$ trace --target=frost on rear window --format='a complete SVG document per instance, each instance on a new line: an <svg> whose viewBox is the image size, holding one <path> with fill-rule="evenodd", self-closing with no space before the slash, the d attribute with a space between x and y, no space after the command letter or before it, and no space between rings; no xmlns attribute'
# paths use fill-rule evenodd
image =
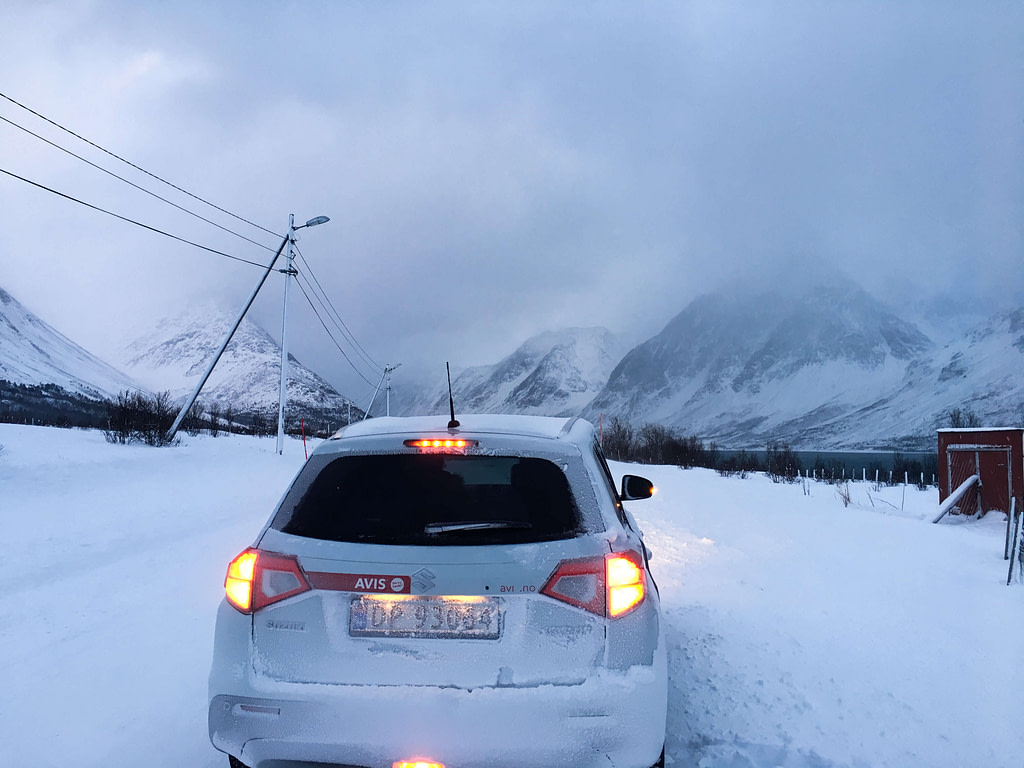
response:
<svg viewBox="0 0 1024 768"><path fill-rule="evenodd" d="M386 544L465 545L519 543L570 538L581 534L580 514L563 471L557 464L542 458L506 456L429 454L344 455L318 467L307 466L308 478L299 478L276 515L271 527L289 534L324 540Z"/></svg>

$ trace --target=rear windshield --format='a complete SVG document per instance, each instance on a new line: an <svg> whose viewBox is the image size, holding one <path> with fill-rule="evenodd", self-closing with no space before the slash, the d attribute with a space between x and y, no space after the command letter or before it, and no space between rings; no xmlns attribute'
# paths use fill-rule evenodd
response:
<svg viewBox="0 0 1024 768"><path fill-rule="evenodd" d="M315 473L312 483L300 476L282 504L271 525L282 532L316 539L384 544L459 545L530 542L570 538L581 533L580 515L563 471L548 459L501 456L475 456L432 454L348 455L332 460Z"/></svg>

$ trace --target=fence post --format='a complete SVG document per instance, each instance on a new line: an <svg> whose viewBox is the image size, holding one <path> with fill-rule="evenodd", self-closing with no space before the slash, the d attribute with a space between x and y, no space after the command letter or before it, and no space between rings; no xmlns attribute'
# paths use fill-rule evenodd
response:
<svg viewBox="0 0 1024 768"><path fill-rule="evenodd" d="M1024 509L1017 514L1017 523L1014 528L1013 543L1011 547L1011 553L1010 564L1008 573L1007 586L1011 583L1015 564L1020 558L1021 553L1022 525L1024 522Z"/></svg>
<svg viewBox="0 0 1024 768"><path fill-rule="evenodd" d="M1004 550L1004 561L1009 559L1011 536L1014 522L1016 497L1011 497L1011 508L1008 516Z"/></svg>

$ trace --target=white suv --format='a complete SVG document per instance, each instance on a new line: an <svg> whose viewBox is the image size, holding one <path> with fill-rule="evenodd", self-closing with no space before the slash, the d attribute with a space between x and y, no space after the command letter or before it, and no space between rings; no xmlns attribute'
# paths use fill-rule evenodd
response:
<svg viewBox="0 0 1024 768"><path fill-rule="evenodd" d="M344 765L358 768L551 766L647 768L663 765L667 699L666 656L657 589L648 568L648 553L636 524L619 500L650 497L651 482L627 474L619 494L589 422L518 416L465 416L457 427L441 417L371 419L346 428L313 452L253 545L230 563L217 622L210 686L209 727L212 742L237 767Z"/></svg>

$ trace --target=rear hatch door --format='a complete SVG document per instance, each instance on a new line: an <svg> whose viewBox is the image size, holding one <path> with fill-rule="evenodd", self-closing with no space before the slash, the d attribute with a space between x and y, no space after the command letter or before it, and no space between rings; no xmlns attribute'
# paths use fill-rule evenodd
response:
<svg viewBox="0 0 1024 768"><path fill-rule="evenodd" d="M605 658L605 619L539 593L562 560L604 556L609 546L601 536L581 536L566 540L486 546L395 546L312 540L269 529L260 542L260 549L295 555L314 589L257 611L253 619L252 663L257 676L285 682L356 685L427 685L466 688L581 683Z"/></svg>

